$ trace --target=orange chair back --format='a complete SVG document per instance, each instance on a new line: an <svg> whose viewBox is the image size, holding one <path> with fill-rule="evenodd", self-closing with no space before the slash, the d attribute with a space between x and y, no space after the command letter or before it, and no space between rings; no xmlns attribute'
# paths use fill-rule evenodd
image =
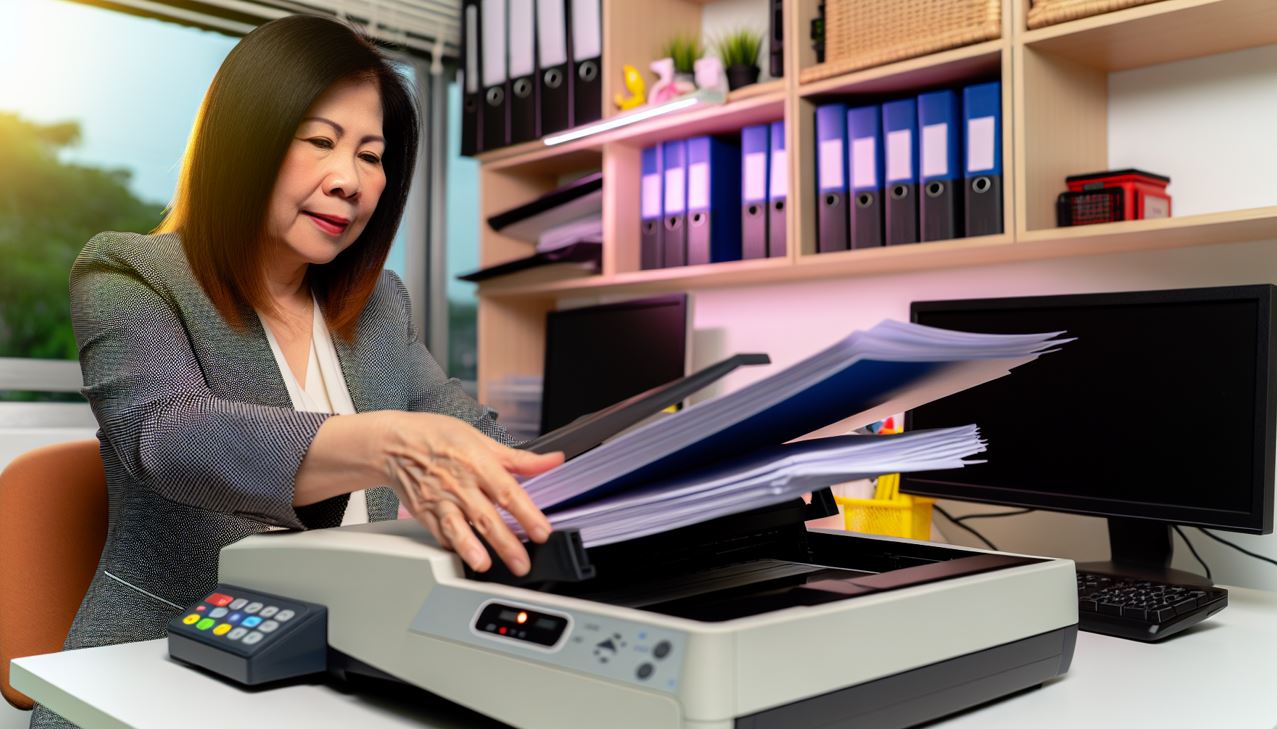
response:
<svg viewBox="0 0 1277 729"><path fill-rule="evenodd" d="M108 523L106 482L97 439L50 445L21 454L0 473L0 692L9 703L20 709L32 709L33 701L10 686L10 660L17 658L60 651L76 613L94 575L104 545Z"/></svg>

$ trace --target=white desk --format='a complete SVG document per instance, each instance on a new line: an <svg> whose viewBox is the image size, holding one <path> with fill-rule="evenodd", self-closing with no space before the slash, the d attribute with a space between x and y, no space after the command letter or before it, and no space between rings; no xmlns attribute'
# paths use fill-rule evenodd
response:
<svg viewBox="0 0 1277 729"><path fill-rule="evenodd" d="M1230 587L1230 606L1204 623L1158 644L1144 644L1081 632L1070 672L1042 687L964 713L932 725L928 729L1077 729L1081 727L1137 729L1272 729L1277 726L1277 594ZM504 726L449 705L414 705L399 700L343 693L324 684L294 685L267 691L247 691L175 663L167 657L166 640L157 640L14 660L12 679L15 687L89 729L128 727L153 729L243 726L472 729Z"/></svg>

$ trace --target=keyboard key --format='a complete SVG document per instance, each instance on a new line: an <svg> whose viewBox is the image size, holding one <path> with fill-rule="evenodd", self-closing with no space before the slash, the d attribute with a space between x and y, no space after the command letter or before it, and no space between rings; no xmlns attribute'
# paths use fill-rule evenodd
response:
<svg viewBox="0 0 1277 729"><path fill-rule="evenodd" d="M1183 614L1193 611L1197 606L1197 600L1191 597L1187 597L1174 603L1171 607L1173 607L1177 615Z"/></svg>
<svg viewBox="0 0 1277 729"><path fill-rule="evenodd" d="M228 606L233 610L241 610L248 602L248 600L243 598L239 598L232 601Z"/></svg>
<svg viewBox="0 0 1277 729"><path fill-rule="evenodd" d="M1135 606L1129 606L1129 605L1122 608L1122 617L1142 620L1146 620L1148 612L1146 608Z"/></svg>
<svg viewBox="0 0 1277 729"><path fill-rule="evenodd" d="M1079 601L1079 611L1096 612L1098 609L1098 603L1092 599L1083 599Z"/></svg>
<svg viewBox="0 0 1277 729"><path fill-rule="evenodd" d="M247 645L253 645L263 640L265 636L261 632L254 631L243 637L242 642Z"/></svg>
<svg viewBox="0 0 1277 729"><path fill-rule="evenodd" d="M271 605L264 608L260 611L259 615L264 618L269 618L275 615L279 611L279 607Z"/></svg>
<svg viewBox="0 0 1277 729"><path fill-rule="evenodd" d="M259 625L257 629L264 633L269 633L274 631L279 628L280 624L274 620L267 620Z"/></svg>
<svg viewBox="0 0 1277 729"><path fill-rule="evenodd" d="M1175 616L1176 612L1173 607L1166 606L1155 610L1150 610L1150 618L1160 623L1166 621Z"/></svg>
<svg viewBox="0 0 1277 729"><path fill-rule="evenodd" d="M291 619L295 616L295 612L289 609L286 609L281 611L273 617L280 622L285 622Z"/></svg>
<svg viewBox="0 0 1277 729"><path fill-rule="evenodd" d="M263 604L260 602L253 602L244 607L243 612L250 614L255 614L263 608Z"/></svg>
<svg viewBox="0 0 1277 729"><path fill-rule="evenodd" d="M1122 615L1122 606L1120 603L1110 602L1105 602L1100 604L1099 605L1099 613L1104 614L1118 616Z"/></svg>

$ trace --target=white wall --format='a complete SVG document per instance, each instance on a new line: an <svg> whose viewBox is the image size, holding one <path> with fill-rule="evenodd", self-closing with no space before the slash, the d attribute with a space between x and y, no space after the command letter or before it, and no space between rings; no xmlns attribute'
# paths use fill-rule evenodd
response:
<svg viewBox="0 0 1277 729"><path fill-rule="evenodd" d="M711 344L715 351L696 351L696 362L710 362L729 352L765 351L775 362L770 368L747 368L732 375L723 389L737 388L832 343L853 329L869 326L886 317L905 319L912 300L1114 291L1277 282L1277 225L1270 241L899 274L745 289L698 292L694 307L697 344ZM1270 125L1277 116L1277 45L1117 74L1110 76L1110 166L1138 167L1171 176L1176 215L1277 204L1277 140ZM969 522L1003 549L1091 560L1108 558L1105 522L1095 518L1040 512L1023 516ZM1277 568L1238 554L1189 529L1188 534L1215 572L1216 583L1277 589ZM1227 538L1251 550L1277 559L1277 537L1222 533ZM958 543L977 545L971 536L938 519L945 538ZM1200 571L1186 550L1178 546L1175 567ZM956 514L1000 508L948 502Z"/></svg>

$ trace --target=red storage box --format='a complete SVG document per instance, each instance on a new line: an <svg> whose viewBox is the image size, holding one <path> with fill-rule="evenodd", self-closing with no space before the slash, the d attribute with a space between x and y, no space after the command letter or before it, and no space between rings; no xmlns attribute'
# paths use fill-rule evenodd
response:
<svg viewBox="0 0 1277 729"><path fill-rule="evenodd" d="M1057 217L1059 226L1171 217L1171 197L1164 191L1171 178L1133 169L1069 176L1066 180L1070 191L1061 194L1057 202Z"/></svg>

